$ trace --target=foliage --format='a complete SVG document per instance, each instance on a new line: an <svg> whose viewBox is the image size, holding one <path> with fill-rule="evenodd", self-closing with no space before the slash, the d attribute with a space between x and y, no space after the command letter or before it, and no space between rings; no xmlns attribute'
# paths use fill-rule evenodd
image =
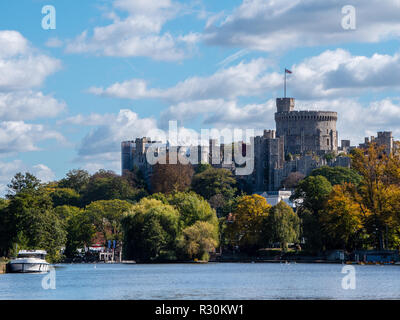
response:
<svg viewBox="0 0 400 320"><path fill-rule="evenodd" d="M212 225L218 230L218 220L215 212L210 206L208 202L200 196L193 192L185 193L180 192L169 195L167 199L169 204L173 205L178 211L180 215L180 228L183 229L192 225L199 221L209 222Z"/></svg>
<svg viewBox="0 0 400 320"><path fill-rule="evenodd" d="M291 198L293 200L298 200L302 199L301 208L309 210L315 214L317 214L323 209L326 202L332 189L332 185L330 183L325 177L321 176L309 176L300 182L293 195Z"/></svg>
<svg viewBox="0 0 400 320"><path fill-rule="evenodd" d="M20 249L45 249L48 253L48 257L50 261L56 261L60 259L60 249L65 244L66 238L66 234L61 220L54 211L51 199L47 191L40 187L34 190L30 188L24 189L12 197L5 213L13 227L9 232L9 237L10 241L18 244Z"/></svg>
<svg viewBox="0 0 400 320"><path fill-rule="evenodd" d="M270 213L267 218L265 222L265 234L267 239L271 242L280 242L282 248L286 251L288 243L293 243L298 242L300 233L300 220L298 216L294 212L292 208L283 201L280 201L279 203L271 208Z"/></svg>
<svg viewBox="0 0 400 320"><path fill-rule="evenodd" d="M60 206L55 209L56 214L62 219L67 233L66 240L66 244L64 253L67 258L73 258L77 253L77 249L82 248L90 245L95 233L95 229L89 215L82 209L77 207L69 206Z"/></svg>
<svg viewBox="0 0 400 320"><path fill-rule="evenodd" d="M255 194L250 196L243 196L238 199L236 209L232 212L234 221L227 226L227 236L231 245L239 245L242 249L251 251L259 248L264 245L263 226L267 217L268 217L271 206L269 205L264 197Z"/></svg>
<svg viewBox="0 0 400 320"><path fill-rule="evenodd" d="M87 205L94 201L103 200L112 200L117 199L122 200L135 201L141 198L146 195L145 191L141 189L136 189L129 184L127 180L123 177L118 175L111 171L100 170L91 176L87 185L83 192L82 197L83 205Z"/></svg>
<svg viewBox="0 0 400 320"><path fill-rule="evenodd" d="M144 198L137 204L132 207L122 220L122 224L124 232L124 256L128 259L133 259L141 261L155 260L167 252L175 251L175 240L178 234L179 212L172 206L155 199L150 199Z"/></svg>
<svg viewBox="0 0 400 320"><path fill-rule="evenodd" d="M355 202L353 198L348 196L349 194L354 193L354 186L350 184L346 184L342 185L336 185L333 189L327 204L326 208L321 215L321 220L323 232L328 236L329 242L328 246L332 248L341 248L351 250L353 250L360 246L361 241L363 238L363 225L369 214L368 210L365 210L359 203Z"/></svg>
<svg viewBox="0 0 400 320"><path fill-rule="evenodd" d="M41 185L41 184L40 180L36 178L32 173L26 172L24 175L20 172L13 177L11 181L8 185L8 192L6 196L8 199L12 198L19 193L23 191L34 191L38 189Z"/></svg>
<svg viewBox="0 0 400 320"><path fill-rule="evenodd" d="M360 183L362 178L355 170L348 168L337 166L339 167L332 167L324 166L319 168L315 169L311 172L311 176L323 176L333 185L338 185L346 183L350 183L356 186Z"/></svg>
<svg viewBox="0 0 400 320"><path fill-rule="evenodd" d="M75 190L76 192L80 194L87 186L89 182L90 176L90 175L86 170L78 169L73 169L75 170L70 170L66 175L66 177L60 180L58 184L59 189L60 188L67 188Z"/></svg>
<svg viewBox="0 0 400 320"><path fill-rule="evenodd" d="M376 248L383 249L390 238L396 238L396 234L392 235L389 234L389 228L392 230L397 230L399 225L400 181L400 158L398 154L393 154L387 155L384 151L384 146L380 147L373 143L365 150L357 149L352 152L352 167L362 176L362 180L357 190L357 197L356 201L362 205L364 213L368 210L370 213L369 219L366 221L365 226Z"/></svg>
<svg viewBox="0 0 400 320"><path fill-rule="evenodd" d="M79 206L80 202L80 196L74 189L68 188L52 188L54 189L50 189L50 196L51 196L54 207L66 205L75 206Z"/></svg>
<svg viewBox="0 0 400 320"><path fill-rule="evenodd" d="M152 192L157 193L159 192L168 194L174 192L185 191L189 189L192 177L194 172L191 164L185 165L181 163L173 164L161 164L157 163L153 168L153 173L151 177L151 188Z"/></svg>
<svg viewBox="0 0 400 320"><path fill-rule="evenodd" d="M102 233L105 240L122 240L122 231L121 222L124 216L124 213L128 211L132 208L132 204L126 201L122 200L114 199L116 200L101 200L93 202L87 206L85 210L87 215L89 216L97 231Z"/></svg>
<svg viewBox="0 0 400 320"><path fill-rule="evenodd" d="M218 234L214 225L204 221L198 221L194 224L184 229L182 237L179 239L178 246L183 252L186 255L190 258L197 258L203 260L209 260L209 252L214 251L218 244Z"/></svg>
<svg viewBox="0 0 400 320"><path fill-rule="evenodd" d="M332 190L332 186L326 178L322 176L309 176L301 181L295 191L290 200L299 201L298 214L302 221L302 235L306 240L306 248L312 251L317 252L323 249L325 236L323 235L320 219L320 215L325 206L330 194Z"/></svg>
<svg viewBox="0 0 400 320"><path fill-rule="evenodd" d="M208 200L213 196L219 194L223 196L225 200L232 199L234 196L236 191L235 187L236 181L233 176L231 171L225 169L209 168L204 171L194 175L192 182L192 190L203 197Z"/></svg>

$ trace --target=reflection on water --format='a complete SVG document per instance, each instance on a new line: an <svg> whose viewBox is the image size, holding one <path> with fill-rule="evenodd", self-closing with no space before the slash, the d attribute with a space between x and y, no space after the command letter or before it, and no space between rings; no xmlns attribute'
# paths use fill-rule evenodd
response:
<svg viewBox="0 0 400 320"><path fill-rule="evenodd" d="M342 265L337 264L296 264L240 263L210 263L208 264L156 264L152 265L92 264L62 264L56 266L56 289L42 289L43 274L8 274L0 275L0 299L191 299L315 299L400 299L400 266L356 266L356 290L344 290L341 285L342 279L345 275L341 273Z"/></svg>

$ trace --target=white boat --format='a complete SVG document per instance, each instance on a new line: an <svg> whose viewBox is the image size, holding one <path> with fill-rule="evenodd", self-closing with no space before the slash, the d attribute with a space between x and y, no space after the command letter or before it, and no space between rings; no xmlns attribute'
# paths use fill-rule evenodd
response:
<svg viewBox="0 0 400 320"><path fill-rule="evenodd" d="M9 262L9 272L14 273L24 273L43 272L47 272L49 268L49 263L45 259L47 252L44 250L19 250L17 257Z"/></svg>

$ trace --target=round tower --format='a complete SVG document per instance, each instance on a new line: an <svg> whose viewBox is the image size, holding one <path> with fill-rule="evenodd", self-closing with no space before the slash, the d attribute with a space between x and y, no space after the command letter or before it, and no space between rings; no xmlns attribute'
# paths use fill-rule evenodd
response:
<svg viewBox="0 0 400 320"><path fill-rule="evenodd" d="M337 116L337 112L325 111L294 111L294 98L279 98L276 100L277 106L277 112L275 113L276 129L276 136L280 137L284 137L285 149L285 153L297 154L301 154L309 152L322 153L333 152L337 151L338 142L338 136L336 128Z"/></svg>

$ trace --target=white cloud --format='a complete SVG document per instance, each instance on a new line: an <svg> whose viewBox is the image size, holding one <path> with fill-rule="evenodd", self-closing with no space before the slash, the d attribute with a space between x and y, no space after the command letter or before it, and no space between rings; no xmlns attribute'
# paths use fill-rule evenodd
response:
<svg viewBox="0 0 400 320"><path fill-rule="evenodd" d="M59 133L52 130L48 130L45 126L38 124L28 124L22 121L4 121L0 123L0 155L3 156L19 152L35 151L40 150L36 143L46 140L55 140L61 143L65 143L65 138Z"/></svg>
<svg viewBox="0 0 400 320"><path fill-rule="evenodd" d="M325 51L318 55L306 59L290 67L294 73L288 76L288 92L299 99L319 99L329 97L336 98L357 95L369 90L377 91L389 88L400 88L400 54L389 55L376 53L369 57L353 55L348 51L341 49ZM117 82L106 88L96 87L90 87L89 92L96 95L130 99L158 98L173 103L187 102L201 100L213 100L220 99L231 100L238 97L259 96L265 94L275 94L281 91L283 86L283 74L270 70L272 65L270 60L260 58L246 62L242 61L236 65L218 70L213 75L202 77L190 77L172 87L164 89L151 88L144 79L134 79L122 82Z"/></svg>
<svg viewBox="0 0 400 320"><path fill-rule="evenodd" d="M310 46L317 46L329 44L339 44L351 42L358 42L375 43L390 38L397 38L400 34L400 22L398 15L400 4L398 0L380 0L358 1L354 3L356 11L356 30L343 30L341 21L344 16L341 12L342 7L353 3L346 0L304 0L243 0L242 4L234 9L232 13L222 18L220 14L207 23L204 33L204 39L207 44L213 45L246 48L270 52L277 51L283 51L297 47Z"/></svg>
<svg viewBox="0 0 400 320"><path fill-rule="evenodd" d="M115 12L107 16L113 20L111 24L104 26L94 28L93 32L90 36L87 30L83 32L73 40L67 44L66 51L72 53L82 53L86 52L109 56L125 57L142 56L149 57L156 60L164 60L171 61L183 59L192 48L197 41L197 36L192 34L175 37L168 32L163 32L162 29L165 22L176 16L181 6L168 0L116 0L113 4L114 9L121 10L128 13L128 16L123 19Z"/></svg>
<svg viewBox="0 0 400 320"><path fill-rule="evenodd" d="M41 92L37 92L30 90L26 91L0 92L0 119L5 120L30 120L40 118L48 118L57 116L66 109L66 104L57 100L51 96L45 95Z"/></svg>
<svg viewBox="0 0 400 320"><path fill-rule="evenodd" d="M120 146L122 141L127 140L133 140L138 137L148 136L152 136L151 132L157 129L157 121L152 118L141 118L133 111L126 109L121 109L118 114L92 114L87 116L79 115L61 121L60 124L81 125L89 125L94 127L82 140L78 148L78 156L74 162L84 163L84 168L91 171L95 171L100 168L108 168L116 171L120 171Z"/></svg>
<svg viewBox="0 0 400 320"><path fill-rule="evenodd" d="M93 94L114 97L131 99L154 98L158 98L173 102L219 99L232 99L241 96L252 96L264 93L266 89L275 88L281 84L282 80L282 76L276 73L268 74L266 72L270 64L268 60L264 59L254 59L247 63L243 62L231 67L219 70L211 76L205 77L192 77L180 82L173 87L165 89L158 89L148 88L146 80L140 79L134 79L120 83L116 83L107 88L92 87L88 90Z"/></svg>
<svg viewBox="0 0 400 320"><path fill-rule="evenodd" d="M24 90L33 88L42 85L47 76L49 76L61 68L61 62L58 60L42 54L38 53L18 31L0 31L0 92L5 92L15 90Z"/></svg>
<svg viewBox="0 0 400 320"><path fill-rule="evenodd" d="M337 49L333 51L328 50L317 56L305 59L304 61L291 67L293 74L288 77L288 86L294 96L307 99L314 98L352 96L363 93L367 90L371 90L376 91L389 88L400 88L400 54L389 55L375 54L370 57L364 56L355 56L343 49Z"/></svg>

